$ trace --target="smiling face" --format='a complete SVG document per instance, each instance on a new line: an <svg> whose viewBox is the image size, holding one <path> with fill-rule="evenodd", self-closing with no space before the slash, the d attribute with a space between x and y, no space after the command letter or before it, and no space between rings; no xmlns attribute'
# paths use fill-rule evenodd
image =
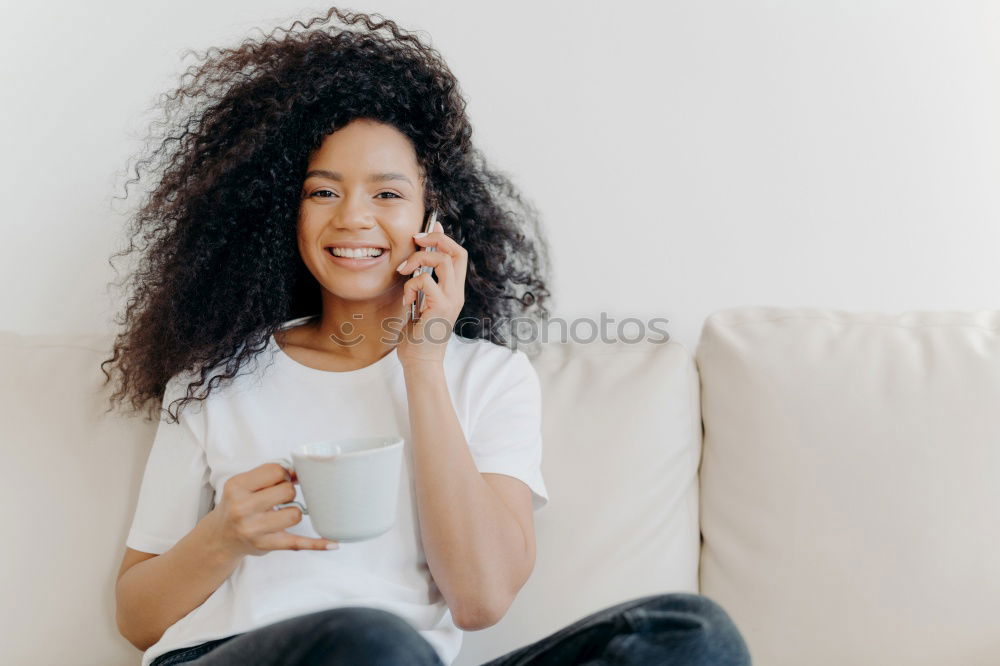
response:
<svg viewBox="0 0 1000 666"><path fill-rule="evenodd" d="M327 136L319 148L311 154L301 195L298 224L298 249L305 265L329 295L352 301L383 301L387 304L402 291L402 284L408 276L402 276L394 269L417 248L411 237L419 231L424 215L424 181L411 140L394 127L368 119L356 119ZM380 257L360 259L336 258L328 247L349 245L385 248Z"/></svg>

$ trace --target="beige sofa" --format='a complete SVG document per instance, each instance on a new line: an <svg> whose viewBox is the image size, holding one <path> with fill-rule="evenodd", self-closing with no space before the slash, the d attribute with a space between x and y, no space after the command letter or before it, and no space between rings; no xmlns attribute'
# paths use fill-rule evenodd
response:
<svg viewBox="0 0 1000 666"><path fill-rule="evenodd" d="M551 503L535 515L538 543L535 572L502 622L484 631L467 633L456 666L470 666L530 642L596 610L639 595L697 590L723 605L742 630L757 665L1000 665L1000 311L885 314L798 308L746 307L717 312L707 319L694 355L679 343L547 343L535 362L544 389L544 471ZM109 412L99 364L108 354L112 335L23 336L0 332L3 456L8 463L2 491L5 510L1 664L137 665L141 654L116 633L113 586L156 422Z"/></svg>

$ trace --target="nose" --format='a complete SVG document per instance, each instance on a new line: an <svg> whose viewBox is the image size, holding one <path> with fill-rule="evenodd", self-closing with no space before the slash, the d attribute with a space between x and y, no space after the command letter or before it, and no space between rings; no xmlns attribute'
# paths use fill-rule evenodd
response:
<svg viewBox="0 0 1000 666"><path fill-rule="evenodd" d="M371 228L375 224L374 214L364 197L347 195L339 206L337 206L332 221L335 226L342 229Z"/></svg>

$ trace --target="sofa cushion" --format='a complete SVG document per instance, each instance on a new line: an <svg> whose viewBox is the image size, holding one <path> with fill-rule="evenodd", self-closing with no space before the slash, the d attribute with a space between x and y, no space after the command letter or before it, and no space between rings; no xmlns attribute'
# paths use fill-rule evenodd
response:
<svg viewBox="0 0 1000 666"><path fill-rule="evenodd" d="M699 548L697 470L700 457L701 434L697 376L691 354L681 345L673 342L545 343L532 364L538 372L543 394L543 474L550 493L550 504L536 515L536 568L501 622L485 630L467 633L455 666L472 666L540 639L574 621L610 605L644 595L673 591L696 592Z"/></svg>
<svg viewBox="0 0 1000 666"><path fill-rule="evenodd" d="M88 663L126 666L138 663L141 653L118 634L115 618L115 582L146 459L157 423L142 416L124 417L117 411L105 413L113 386L104 386L100 363L110 355L111 335L47 335L25 336L0 332L0 363L4 378L0 385L0 420L3 430L3 454L12 471L0 485L6 521L0 573L2 577L4 638L0 643L0 664L33 664Z"/></svg>
<svg viewBox="0 0 1000 666"><path fill-rule="evenodd" d="M852 313L819 309L758 307L723 310L707 318L696 352L701 381L704 437L701 477L702 532L701 591L727 609L746 638L755 662L766 666L868 664L1000 664L1000 408L1000 312L911 312L900 314Z"/></svg>

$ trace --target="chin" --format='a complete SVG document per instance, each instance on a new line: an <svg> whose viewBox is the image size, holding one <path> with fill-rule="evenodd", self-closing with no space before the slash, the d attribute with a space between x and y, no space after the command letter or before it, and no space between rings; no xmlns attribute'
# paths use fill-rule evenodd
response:
<svg viewBox="0 0 1000 666"><path fill-rule="evenodd" d="M393 281L375 283L367 280L362 283L360 280L353 284L349 285L343 283L331 284L329 279L320 283L322 288L328 293L344 301L361 303L384 300L387 293L393 291ZM395 290L401 303L403 291L401 287Z"/></svg>

